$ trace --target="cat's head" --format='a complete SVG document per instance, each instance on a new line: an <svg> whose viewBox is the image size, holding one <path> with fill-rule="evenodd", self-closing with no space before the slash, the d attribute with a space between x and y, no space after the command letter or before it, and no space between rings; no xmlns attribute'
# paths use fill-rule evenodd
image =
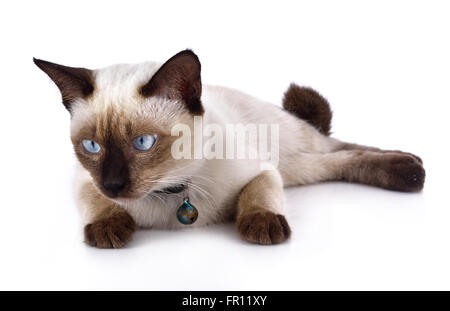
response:
<svg viewBox="0 0 450 311"><path fill-rule="evenodd" d="M195 165L189 160L175 160L171 153L171 146L176 137L171 136L171 129L176 124L182 123L192 125L194 116L203 114L203 108L200 100L202 87L200 74L201 66L198 57L189 49L175 55L162 65L154 63L148 63L133 65L117 65L97 70L69 67L34 59L35 64L53 80L61 92L63 104L71 115L71 137L76 155L83 167L88 170L98 188L107 197L119 200L132 200L142 198L152 191L179 184L195 172Z"/></svg>

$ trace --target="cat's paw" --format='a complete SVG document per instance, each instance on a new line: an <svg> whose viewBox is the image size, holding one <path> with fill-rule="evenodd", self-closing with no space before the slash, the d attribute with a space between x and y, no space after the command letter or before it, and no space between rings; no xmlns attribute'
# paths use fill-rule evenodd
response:
<svg viewBox="0 0 450 311"><path fill-rule="evenodd" d="M423 166L423 160L418 156L414 154L406 152L402 152L402 153L410 156L414 158Z"/></svg>
<svg viewBox="0 0 450 311"><path fill-rule="evenodd" d="M131 239L132 235L136 229L136 224L132 217L127 212L123 211L99 220L85 226L84 230L85 242L92 246L100 248L121 248Z"/></svg>
<svg viewBox="0 0 450 311"><path fill-rule="evenodd" d="M267 245L276 244L283 242L289 238L291 231L289 226L284 216L270 212L258 212L251 214L245 214L240 216L237 221L239 235L244 239L252 243Z"/></svg>
<svg viewBox="0 0 450 311"><path fill-rule="evenodd" d="M394 155L390 155L383 164L384 176L383 175L384 183L384 187L391 190L410 192L416 192L422 190L425 182L425 171L420 160L417 157L405 154L398 154Z"/></svg>
<svg viewBox="0 0 450 311"><path fill-rule="evenodd" d="M412 153L400 151L401 150L387 150L383 152L386 153L390 153L399 155L403 155L412 157L418 161L422 166L423 164L423 160L418 156Z"/></svg>

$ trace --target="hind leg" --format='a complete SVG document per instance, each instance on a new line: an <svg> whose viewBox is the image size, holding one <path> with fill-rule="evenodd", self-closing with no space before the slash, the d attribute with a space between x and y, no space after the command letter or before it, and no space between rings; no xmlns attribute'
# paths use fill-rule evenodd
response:
<svg viewBox="0 0 450 311"><path fill-rule="evenodd" d="M411 156L421 163L423 163L422 159L418 156L411 153L401 151L397 150L385 150L374 147L366 146L352 143L342 142L338 143L335 147L336 151L341 150L356 150L371 151L381 153L390 153L403 154Z"/></svg>
<svg viewBox="0 0 450 311"><path fill-rule="evenodd" d="M313 183L323 181L340 180L361 183L399 191L420 191L423 187L425 174L420 157L413 154L395 150L383 150L378 148L343 142L333 138L328 137L331 125L331 110L327 101L317 92L309 88L302 87L292 84L285 94L283 101L283 108L313 126L304 126L300 129L301 135L296 142L288 141L283 143L280 155L280 172L286 186Z"/></svg>
<svg viewBox="0 0 450 311"><path fill-rule="evenodd" d="M315 183L323 181L344 181L365 184L392 190L410 192L420 191L423 187L425 178L425 172L421 163L416 157L403 153L397 153L381 152L365 150L343 150L334 152L318 154L308 153L299 154L289 165L280 166L280 170L286 185L306 184Z"/></svg>

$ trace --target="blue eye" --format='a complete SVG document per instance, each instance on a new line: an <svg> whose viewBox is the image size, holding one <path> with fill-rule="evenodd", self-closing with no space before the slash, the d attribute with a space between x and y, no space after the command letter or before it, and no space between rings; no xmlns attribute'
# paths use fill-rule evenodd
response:
<svg viewBox="0 0 450 311"><path fill-rule="evenodd" d="M88 153L93 153L95 154L100 152L100 146L97 142L90 140L82 140L82 144L86 151L90 152Z"/></svg>
<svg viewBox="0 0 450 311"><path fill-rule="evenodd" d="M135 148L141 151L145 151L150 149L152 147L156 140L156 134L152 135L142 135L137 137L133 140L133 144Z"/></svg>

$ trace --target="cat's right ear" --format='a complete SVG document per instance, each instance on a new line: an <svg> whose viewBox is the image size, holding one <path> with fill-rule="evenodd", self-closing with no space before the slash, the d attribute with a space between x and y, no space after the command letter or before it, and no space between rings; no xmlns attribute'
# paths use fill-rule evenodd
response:
<svg viewBox="0 0 450 311"><path fill-rule="evenodd" d="M69 67L34 58L33 59L34 63L52 79L61 92L63 104L70 113L71 109L71 105L74 100L78 98L86 98L93 93L94 89L92 70L83 68Z"/></svg>

